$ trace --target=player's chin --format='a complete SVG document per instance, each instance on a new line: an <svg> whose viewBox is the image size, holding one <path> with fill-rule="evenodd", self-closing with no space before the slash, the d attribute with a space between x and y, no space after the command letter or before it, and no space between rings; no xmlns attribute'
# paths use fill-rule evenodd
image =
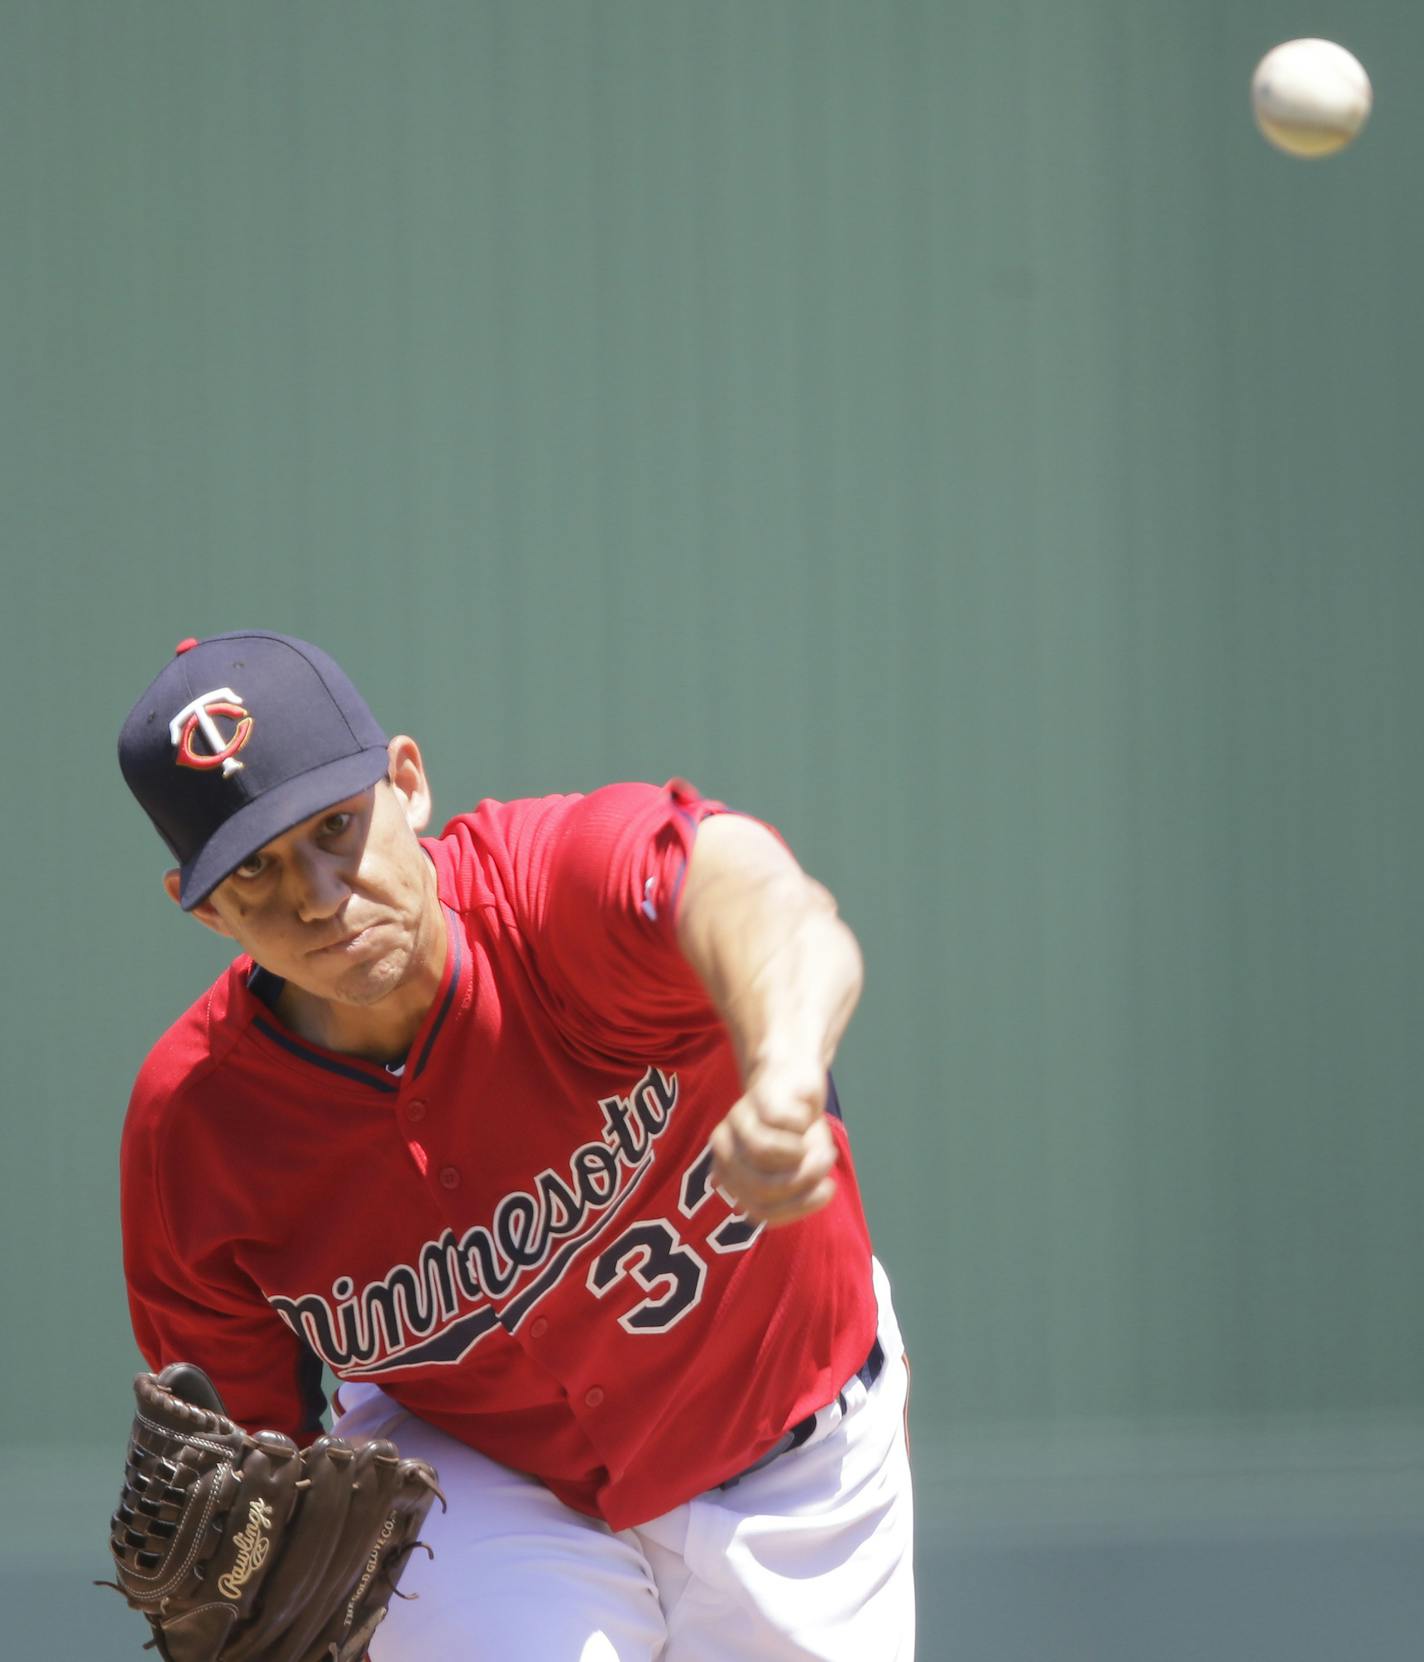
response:
<svg viewBox="0 0 1424 1662"><path fill-rule="evenodd" d="M406 947L398 945L385 952L345 966L334 976L330 991L324 995L347 1005L374 1005L402 984L411 955Z"/></svg>

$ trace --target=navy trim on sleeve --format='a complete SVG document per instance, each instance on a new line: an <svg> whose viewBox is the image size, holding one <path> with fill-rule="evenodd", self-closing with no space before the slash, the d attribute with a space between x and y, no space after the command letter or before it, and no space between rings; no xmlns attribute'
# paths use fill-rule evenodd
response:
<svg viewBox="0 0 1424 1662"><path fill-rule="evenodd" d="M844 1119L833 1079L828 1072L827 1085L827 1097L824 1111L827 1115L844 1123Z"/></svg>

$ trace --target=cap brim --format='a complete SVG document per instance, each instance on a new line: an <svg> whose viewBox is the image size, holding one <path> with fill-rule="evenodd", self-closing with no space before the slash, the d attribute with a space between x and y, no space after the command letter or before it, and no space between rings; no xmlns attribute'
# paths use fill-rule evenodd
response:
<svg viewBox="0 0 1424 1662"><path fill-rule="evenodd" d="M386 775L390 760L385 746L367 749L325 764L269 790L246 807L231 815L192 859L180 868L180 903L183 910L191 910L242 863L276 837L325 808L365 791Z"/></svg>

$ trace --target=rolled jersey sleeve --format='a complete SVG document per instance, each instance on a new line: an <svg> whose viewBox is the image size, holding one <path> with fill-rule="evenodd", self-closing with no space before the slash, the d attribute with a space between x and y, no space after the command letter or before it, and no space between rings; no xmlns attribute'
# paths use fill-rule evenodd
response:
<svg viewBox="0 0 1424 1662"><path fill-rule="evenodd" d="M660 787L644 784L612 784L577 800L564 816L535 888L524 897L529 912L524 921L544 975L561 999L563 1017L592 1042L606 1037L635 1054L656 1050L671 1028L683 1033L717 1030L721 1025L700 981L684 959L677 940L677 914L698 826L708 816L728 811L723 804L703 797L682 779Z"/></svg>

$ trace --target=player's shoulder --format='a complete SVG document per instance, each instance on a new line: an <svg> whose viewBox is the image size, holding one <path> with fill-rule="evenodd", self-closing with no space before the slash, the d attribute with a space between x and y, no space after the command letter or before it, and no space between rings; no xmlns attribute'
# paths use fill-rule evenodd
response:
<svg viewBox="0 0 1424 1662"><path fill-rule="evenodd" d="M253 998L243 995L252 964L240 957L176 1018L151 1046L137 1074L129 1105L128 1129L162 1118L174 1105L202 1087L220 1067L251 1021Z"/></svg>
<svg viewBox="0 0 1424 1662"><path fill-rule="evenodd" d="M582 798L579 793L503 800L484 798L473 809L449 819L438 836L422 839L436 870L441 901L458 911L498 905L510 895L516 871L554 837L572 809Z"/></svg>
<svg viewBox="0 0 1424 1662"><path fill-rule="evenodd" d="M687 780L676 778L659 785L646 781L614 781L588 791L506 800L484 799L473 810L450 819L438 837L425 840L440 877L442 899L456 908L509 894L520 873L537 869L568 837L606 835L612 828L652 828L670 818L686 817L692 824L709 813L724 811L722 804L703 797Z"/></svg>
<svg viewBox="0 0 1424 1662"><path fill-rule="evenodd" d="M427 840L427 846L449 850L465 857L478 857L517 848L528 840L548 833L550 828L558 825L583 798L583 793L564 793L505 800L485 797L469 811L457 815L447 822L438 838Z"/></svg>
<svg viewBox="0 0 1424 1662"><path fill-rule="evenodd" d="M610 821L639 821L676 815L700 818L710 813L726 812L725 805L701 794L689 781L677 776L661 784L644 781L614 781L583 792L502 801L485 799L473 811L450 820L437 842L455 841L469 848L496 848L516 851L588 825Z"/></svg>

